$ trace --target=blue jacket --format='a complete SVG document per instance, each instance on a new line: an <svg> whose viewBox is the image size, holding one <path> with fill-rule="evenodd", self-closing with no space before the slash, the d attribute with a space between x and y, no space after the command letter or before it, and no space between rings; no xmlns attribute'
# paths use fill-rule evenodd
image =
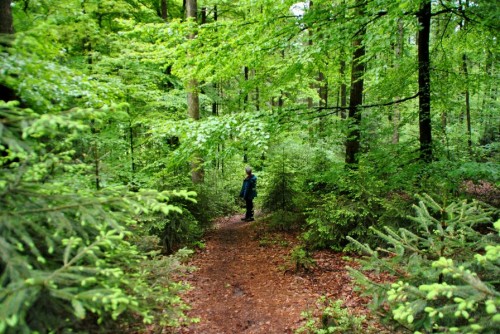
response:
<svg viewBox="0 0 500 334"><path fill-rule="evenodd" d="M256 186L257 182L257 178L256 176L252 174L251 176L245 178L243 182L242 188L240 192L240 197L244 198L245 200L249 200L255 198L257 195Z"/></svg>

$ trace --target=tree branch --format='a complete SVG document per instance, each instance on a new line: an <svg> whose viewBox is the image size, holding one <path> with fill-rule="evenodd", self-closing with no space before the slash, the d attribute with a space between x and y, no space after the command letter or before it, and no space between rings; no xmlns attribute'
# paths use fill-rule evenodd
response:
<svg viewBox="0 0 500 334"><path fill-rule="evenodd" d="M411 100L417 98L419 95L418 91L417 93L411 96L394 101L383 103L372 104L359 106L359 108L367 109L369 108L380 107L389 106L397 104ZM334 107L318 107L313 111L301 114L300 115L310 114L316 112L320 112L323 110L333 110L332 112L316 115L312 118L323 117L328 116L338 111L343 110L347 110L350 108L348 107L344 107L336 106Z"/></svg>

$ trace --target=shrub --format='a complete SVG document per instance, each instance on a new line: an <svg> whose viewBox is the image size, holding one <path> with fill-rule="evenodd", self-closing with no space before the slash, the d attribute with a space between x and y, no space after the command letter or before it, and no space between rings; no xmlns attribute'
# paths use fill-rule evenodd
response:
<svg viewBox="0 0 500 334"><path fill-rule="evenodd" d="M163 284L154 284L155 277L151 276L151 265L166 266L163 270L173 270L181 256L147 258L134 244L134 235L131 229L135 222L132 217L152 213L168 214L181 209L169 202L172 197L192 198L193 192L159 192L151 190L142 190L132 193L120 188L110 188L98 191L87 187L85 173L88 167L73 159L72 141L88 128L79 120L97 116L98 111L74 110L66 115L37 115L27 109L20 109L15 102L5 103L0 101L0 233L0 333L62 332L87 328L112 326L116 319L140 319L148 324L153 321L174 326L184 308L176 292L184 288L167 276L161 279ZM168 312L156 312L157 307Z"/></svg>
<svg viewBox="0 0 500 334"><path fill-rule="evenodd" d="M343 302L339 300L335 301L329 300L322 296L318 301L318 304L323 305L320 318L314 317L312 311L304 312L303 315L306 319L306 323L298 329L296 331L297 334L358 334L365 332L362 326L365 318L363 317L354 316L348 309L342 306Z"/></svg>
<svg viewBox="0 0 500 334"><path fill-rule="evenodd" d="M302 224L303 220L303 215L299 213L281 210L277 210L271 214L267 217L268 225L269 229L275 231L288 231L296 229Z"/></svg>
<svg viewBox="0 0 500 334"><path fill-rule="evenodd" d="M299 195L298 185L295 170L294 170L290 159L283 154L268 168L267 181L268 186L265 188L262 204L262 209L265 211L274 211L278 210L287 211L297 211L298 208L297 203Z"/></svg>
<svg viewBox="0 0 500 334"><path fill-rule="evenodd" d="M416 332L431 333L496 333L500 322L497 310L500 305L498 278L500 274L500 249L498 245L500 228L500 222L494 223L495 233L482 234L478 232L492 227L493 218L498 212L490 207L474 202L454 202L448 205L439 204L425 194L420 199L419 205L415 206L416 216L412 219L417 223L418 229L414 231L402 228L397 231L387 227L384 232L376 230L377 235L390 245L387 249L373 249L350 238L355 245L370 254L363 262L364 270L374 270L391 274L396 282L380 284L369 279L359 271L350 268L351 273L366 294L373 297L372 307L378 311L384 313L398 324Z"/></svg>
<svg viewBox="0 0 500 334"><path fill-rule="evenodd" d="M293 266L296 273L302 271L308 271L313 268L316 264L309 251L302 246L296 246L290 251L289 261Z"/></svg>
<svg viewBox="0 0 500 334"><path fill-rule="evenodd" d="M382 192L383 187L380 181L369 177L358 172L348 172L342 171L337 173L336 191L321 196L320 204L313 207L306 212L306 224L307 230L302 237L309 247L316 248L329 248L335 250L351 250L352 245L347 241L348 236L373 244L377 242L368 227L393 221L405 216L406 208L410 206L410 202L405 199L404 193L386 193Z"/></svg>
<svg viewBox="0 0 500 334"><path fill-rule="evenodd" d="M203 232L197 220L193 217L189 211L184 209L182 213L174 212L167 215L160 213L153 215L142 220L141 224L150 235L154 235L158 237L163 253L171 254L180 248L186 246L192 246L200 239Z"/></svg>

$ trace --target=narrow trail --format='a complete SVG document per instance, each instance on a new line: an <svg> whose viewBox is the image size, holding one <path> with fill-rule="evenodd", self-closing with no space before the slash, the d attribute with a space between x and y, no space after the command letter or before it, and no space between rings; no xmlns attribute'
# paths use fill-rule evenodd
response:
<svg viewBox="0 0 500 334"><path fill-rule="evenodd" d="M198 269L184 278L194 288L183 297L193 307L188 316L200 318L200 322L180 329L179 333L188 334L217 334L250 333L254 334L293 333L305 320L300 314L307 309L313 309L317 300L322 294L332 299L342 299L347 306L364 305L364 301L353 293L349 277L344 267L348 264L343 259L341 254L319 253L314 256L318 265L313 272L301 275L285 272L284 268L287 264L286 257L296 243L295 238L287 234L262 235L263 232L258 223L241 222L239 215L219 220L214 230L206 236L206 248L195 255L190 265L195 265Z"/></svg>

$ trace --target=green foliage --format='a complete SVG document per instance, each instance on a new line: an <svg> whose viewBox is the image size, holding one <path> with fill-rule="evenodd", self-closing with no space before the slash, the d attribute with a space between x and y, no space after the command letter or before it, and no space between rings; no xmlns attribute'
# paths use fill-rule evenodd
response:
<svg viewBox="0 0 500 334"><path fill-rule="evenodd" d="M272 164L267 169L266 178L267 186L264 192L262 203L263 210L268 211L274 211L278 210L285 211L299 211L303 208L297 207L300 198L299 196L300 192L298 186L296 171L294 169L292 161L293 157L292 156L293 152L286 152L284 150L274 159Z"/></svg>
<svg viewBox="0 0 500 334"><path fill-rule="evenodd" d="M291 251L289 256L289 260L290 264L294 267L295 272L297 273L301 271L308 271L313 268L316 264L315 260L312 257L310 252L304 247L299 245L299 246L294 247Z"/></svg>
<svg viewBox="0 0 500 334"><path fill-rule="evenodd" d="M500 320L496 311L500 304L498 288L498 276L500 272L499 242L500 222L494 224L495 230L485 234L479 233L487 228L493 227L493 218L498 212L477 202L460 201L445 205L439 204L427 195L420 197L419 205L415 206L416 214L413 219L419 228L413 231L403 228L398 231L386 227L384 232L374 230L390 247L386 249L379 248L375 250L350 238L355 245L367 252L369 256L363 260L364 270L373 270L390 274L396 283L375 283L357 270L350 269L351 273L363 289L364 293L373 297L372 307L380 312L388 309L388 316L401 325L415 332L430 333L496 333Z"/></svg>
<svg viewBox="0 0 500 334"><path fill-rule="evenodd" d="M182 246L192 246L201 238L202 232L198 222L189 211L183 209L183 213L172 213L168 215L161 214L153 215L142 221L141 223L148 234L157 236L160 240L164 253L171 254Z"/></svg>
<svg viewBox="0 0 500 334"><path fill-rule="evenodd" d="M498 192L498 23L498 6L492 1L432 1L432 144L437 162L418 163L418 100L390 103L418 93L417 48L414 37L419 29L414 15L423 1L396 0L367 1L365 14L359 15L354 1L318 0L300 15L291 15L290 8L296 1L204 1L208 14L203 25L185 19L181 0L168 1L168 19L161 19L160 1L118 0L80 1L12 0L16 35L12 38L0 37L0 85L14 89L25 110L13 104L1 105L0 181L1 217L10 223L0 227L10 255L18 252L25 263L24 273L57 270L76 255L85 252L74 261L83 267L102 265L94 287L120 289L129 299L127 310L145 315L143 305L131 291L131 285L146 286L130 277L143 256L136 252L128 226L134 226L134 235L149 241L152 233L168 252L195 241L214 217L235 212L244 163L250 163L260 175L258 205L273 212L270 225L281 230L293 227L308 207L306 247L352 248L346 243L349 236L372 245L391 244L390 240L376 239L368 227L403 226L412 231L419 224L405 219L413 199L407 194L424 191L450 199L463 195L491 202ZM354 173L346 172L343 165L347 124L341 93L349 84L353 37L363 30L366 53L365 91L360 116L361 148L359 170ZM82 304L87 317L105 318L125 314L122 307L96 300ZM187 120L186 81L197 78L201 120ZM204 157L205 185L195 188L189 179L192 156ZM70 305L64 313L53 303L64 325L81 316L81 307ZM198 194L198 202L177 199L174 189L194 189ZM471 147L468 142L465 91L470 92ZM106 279L109 268L122 268L123 278ZM59 283L58 288L37 287L55 299L56 290L67 288ZM8 266L2 268L2 275L19 272ZM81 288L70 284L71 293L78 295ZM14 279L1 277L2 287ZM192 192L179 196L192 198ZM185 38L196 32L197 38Z"/></svg>
<svg viewBox="0 0 500 334"><path fill-rule="evenodd" d="M300 334L357 334L366 333L366 330L362 327L365 319L363 316L354 316L347 308L343 307L343 302L339 300L334 301L330 300L325 297L322 297L316 302L322 306L320 310L321 314L320 317L315 317L311 311L304 312L303 315L306 319L306 323L304 325L297 329L295 333Z"/></svg>
<svg viewBox="0 0 500 334"><path fill-rule="evenodd" d="M172 282L168 276L161 279L164 286L151 284L156 278L150 275L151 266L172 264L172 271L185 252L173 257L148 260L133 244L133 235L130 228L134 215L179 212L180 208L170 203L173 197L192 199L193 193L186 192L142 190L132 193L118 187L97 191L89 189L85 182L87 166L75 160L71 144L81 133L89 128L80 120L95 116L92 110L76 110L70 114L50 115L38 115L28 109L19 108L16 102L0 102L0 180L0 311L0 332L13 333L44 332L48 329L82 328L96 321L103 326L112 325L112 321L130 316L135 321L140 318L146 323L156 322L174 326L184 307L177 294L186 287ZM170 311L155 312L151 305Z"/></svg>
<svg viewBox="0 0 500 334"><path fill-rule="evenodd" d="M298 228L303 225L304 216L300 213L295 212L280 210L276 210L266 217L266 221L270 230L275 231L287 231L294 230Z"/></svg>
<svg viewBox="0 0 500 334"><path fill-rule="evenodd" d="M373 175L363 171L355 172L340 170L334 170L329 177L330 180L326 187L335 190L320 196L318 200L319 204L308 210L306 222L307 229L303 236L304 241L312 248L330 248L336 250L350 250L352 246L348 244L347 237L354 237L373 244L373 234L369 232L369 227L403 217L406 209L409 204L403 193L387 193L388 190L382 182Z"/></svg>

